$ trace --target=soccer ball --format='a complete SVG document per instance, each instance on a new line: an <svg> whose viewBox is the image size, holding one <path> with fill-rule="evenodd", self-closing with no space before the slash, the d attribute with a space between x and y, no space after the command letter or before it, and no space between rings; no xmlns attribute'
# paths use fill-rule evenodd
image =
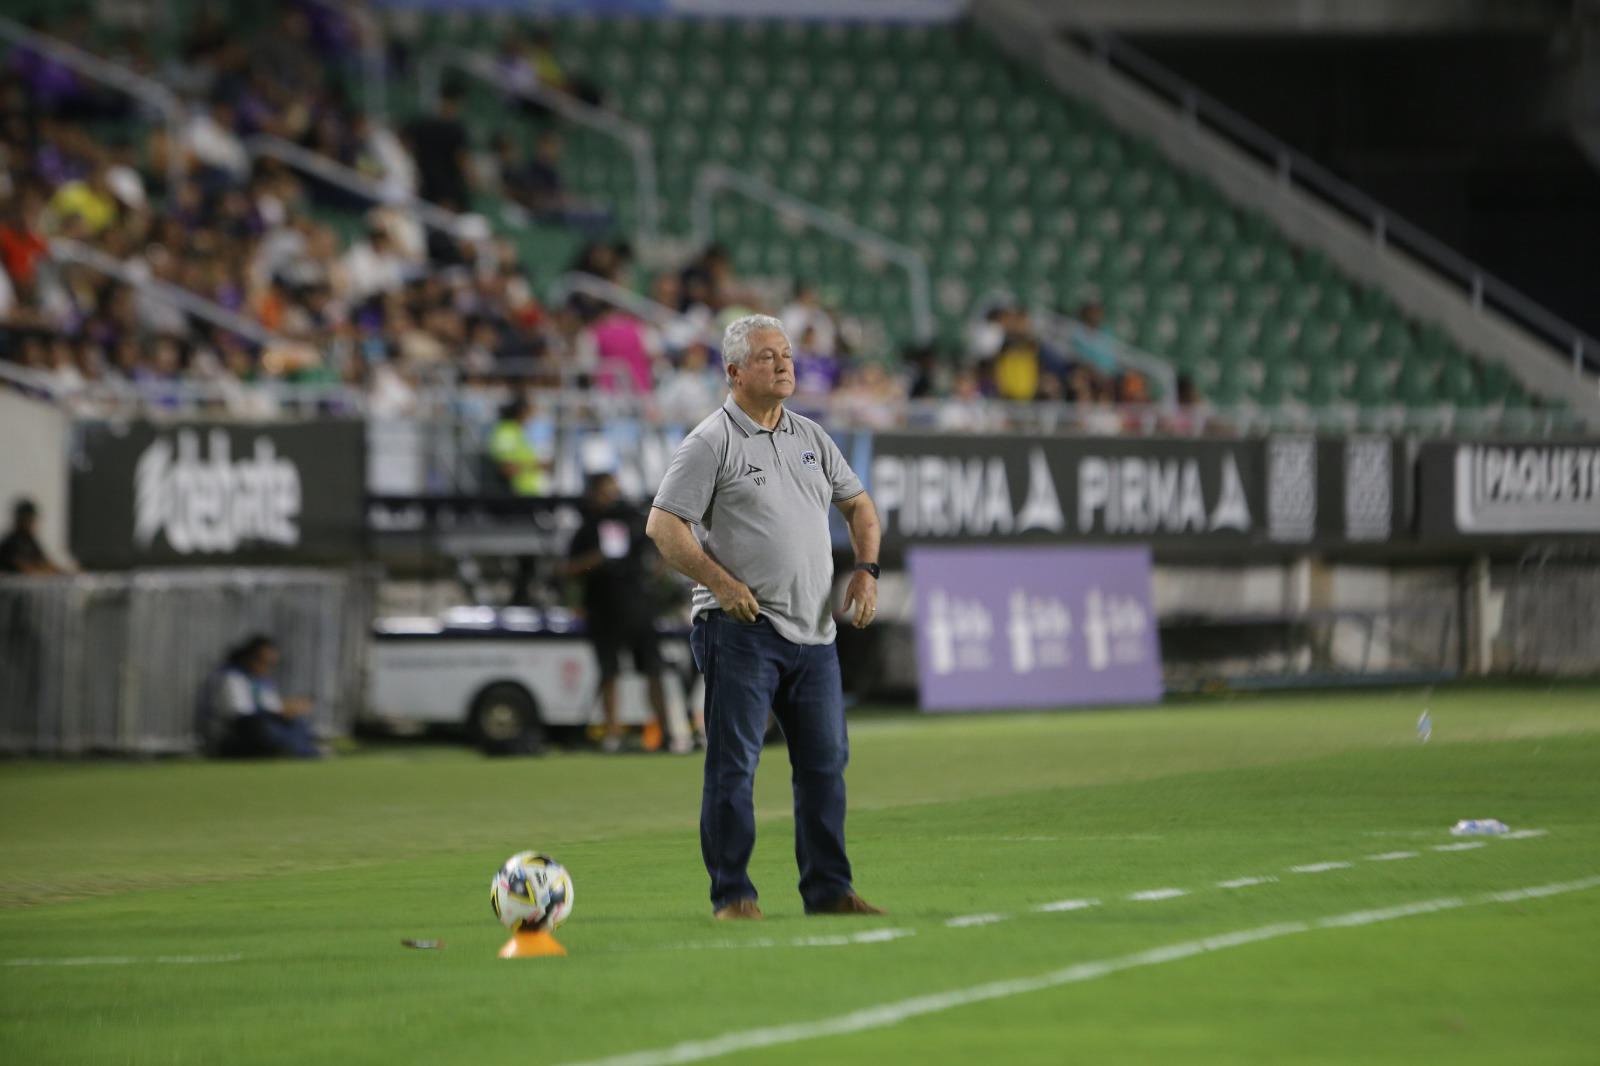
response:
<svg viewBox="0 0 1600 1066"><path fill-rule="evenodd" d="M497 871L491 882L491 905L498 920L510 930L554 930L564 922L570 913L574 898L573 883L567 870L550 856L526 850L514 855Z"/></svg>

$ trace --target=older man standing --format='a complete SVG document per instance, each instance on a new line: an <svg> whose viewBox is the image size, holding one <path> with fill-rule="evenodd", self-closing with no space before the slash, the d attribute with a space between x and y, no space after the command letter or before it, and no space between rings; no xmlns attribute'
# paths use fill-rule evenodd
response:
<svg viewBox="0 0 1600 1066"><path fill-rule="evenodd" d="M834 565L828 523L830 504L845 515L857 563L843 604L858 628L870 624L875 612L879 529L875 506L829 436L816 423L783 409L795 386L792 348L778 319L756 314L729 324L722 344L730 395L722 408L703 421L680 445L655 497L646 531L671 565L696 581L691 646L705 676L707 748L701 816L702 853L711 881L711 899L717 919L760 919L756 890L746 871L756 838L752 790L769 710L775 714L787 740L792 769L799 890L808 914L881 914L854 893L844 838L847 735L830 597Z"/></svg>

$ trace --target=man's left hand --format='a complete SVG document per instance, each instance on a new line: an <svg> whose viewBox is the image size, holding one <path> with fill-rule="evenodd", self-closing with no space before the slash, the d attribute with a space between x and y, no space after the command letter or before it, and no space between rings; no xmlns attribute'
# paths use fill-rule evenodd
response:
<svg viewBox="0 0 1600 1066"><path fill-rule="evenodd" d="M865 571L855 571L849 583L843 607L844 611L851 615L853 625L857 628L864 628L874 620L877 609L877 579Z"/></svg>

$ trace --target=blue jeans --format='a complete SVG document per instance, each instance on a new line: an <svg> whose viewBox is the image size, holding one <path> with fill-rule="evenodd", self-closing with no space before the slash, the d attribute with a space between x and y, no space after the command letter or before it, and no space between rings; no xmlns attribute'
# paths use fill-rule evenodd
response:
<svg viewBox="0 0 1600 1066"><path fill-rule="evenodd" d="M755 839L753 782L771 709L786 738L792 770L799 891L808 912L852 892L851 868L844 848L846 797L843 773L848 760L848 742L837 653L834 645L799 645L782 638L765 619L743 625L714 610L696 620L691 633L691 648L705 679L706 756L700 829L703 858L711 879L710 899L715 909L758 896L747 870Z"/></svg>

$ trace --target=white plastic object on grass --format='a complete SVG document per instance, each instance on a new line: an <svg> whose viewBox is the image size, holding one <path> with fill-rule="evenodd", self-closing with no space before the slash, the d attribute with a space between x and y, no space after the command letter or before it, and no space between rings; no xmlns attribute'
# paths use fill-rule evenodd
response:
<svg viewBox="0 0 1600 1066"><path fill-rule="evenodd" d="M1465 819L1457 822L1451 829L1452 835L1458 836L1481 835L1503 835L1509 832L1509 827L1502 822L1494 819Z"/></svg>

